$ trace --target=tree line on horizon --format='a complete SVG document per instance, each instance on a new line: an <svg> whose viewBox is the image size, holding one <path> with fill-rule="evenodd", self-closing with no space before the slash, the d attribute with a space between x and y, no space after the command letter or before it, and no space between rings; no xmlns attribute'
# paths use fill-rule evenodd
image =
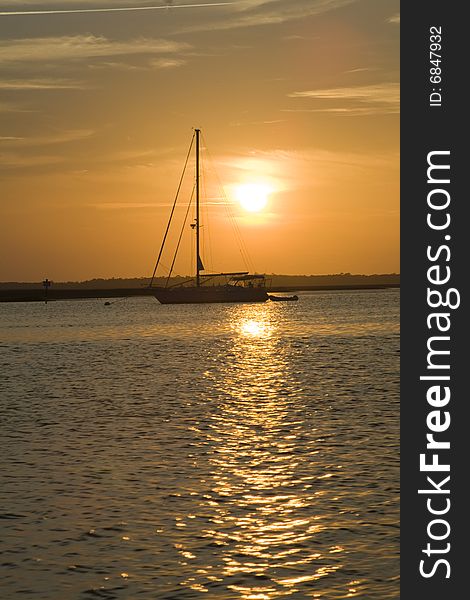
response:
<svg viewBox="0 0 470 600"><path fill-rule="evenodd" d="M345 273L324 275L296 275L266 274L266 279L276 286L327 285L398 285L400 281L400 275L395 273L387 274L373 274L369 275ZM149 286L150 277L138 277L136 278L96 278L82 281L52 282L52 286L63 288L74 288L78 287L95 288L139 288ZM0 287L11 289L21 287L35 288L44 286L42 281L37 282L0 282ZM166 281L166 276L154 279L154 285L163 285ZM191 277L176 276L171 278L172 282L177 283Z"/></svg>

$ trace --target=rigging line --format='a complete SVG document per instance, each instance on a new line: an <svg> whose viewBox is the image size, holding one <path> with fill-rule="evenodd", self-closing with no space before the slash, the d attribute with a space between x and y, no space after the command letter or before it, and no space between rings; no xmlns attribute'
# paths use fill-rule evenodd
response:
<svg viewBox="0 0 470 600"><path fill-rule="evenodd" d="M253 264L241 233L232 211L231 211L229 202L223 186L215 168L213 168L215 176L220 187L226 211L233 228L238 246L243 262L248 269L254 271ZM214 161L207 147L205 136L202 134L203 139L207 154L213 166Z"/></svg>
<svg viewBox="0 0 470 600"><path fill-rule="evenodd" d="M195 241L193 238L193 232L191 231L189 243L190 247L190 254L189 269L189 273L193 272L193 266L194 268L194 272L195 272L197 268L196 261L194 260L195 250ZM194 221L194 225L195 223L195 218Z"/></svg>
<svg viewBox="0 0 470 600"><path fill-rule="evenodd" d="M232 210L231 211L231 206L223 188L222 189L222 195L224 202L224 207L235 234L235 237L237 241L239 251L245 266L250 270L253 270L250 257L239 228L235 217Z"/></svg>
<svg viewBox="0 0 470 600"><path fill-rule="evenodd" d="M179 183L174 201L168 222L161 246L151 279L149 285L150 288L153 283L158 266L160 262L161 257L166 240L169 230L176 205L178 197L181 187L193 145L195 136L195 132L193 135L186 159L181 177Z"/></svg>
<svg viewBox="0 0 470 600"><path fill-rule="evenodd" d="M218 181L224 203L225 210L233 229L238 247L243 263L249 270L254 271L254 267L244 240L241 234L240 229L231 209L224 187L215 168L213 168L216 177ZM215 163L210 153L206 148L206 151L212 164ZM203 137L205 143L205 136L204 138Z"/></svg>
<svg viewBox="0 0 470 600"><path fill-rule="evenodd" d="M226 196L225 192L223 192L223 196L225 201L224 205L229 218L231 222L235 232L236 237L238 241L240 254L241 254L246 266L250 271L254 271L252 262L248 251L240 230L236 219L231 208L230 202Z"/></svg>
<svg viewBox="0 0 470 600"><path fill-rule="evenodd" d="M201 182L203 190L203 197L207 201L202 204L205 229L203 232L203 243L204 255L209 261L210 270L214 270L212 251L211 228L209 221L210 215L207 199L208 197L205 172L205 155L201 152Z"/></svg>
<svg viewBox="0 0 470 600"><path fill-rule="evenodd" d="M161 278L165 278L167 273L169 269L168 265L162 260L161 259L159 265L162 267L163 271L162 275L158 276L155 277L155 282L158 282L158 279Z"/></svg>
<svg viewBox="0 0 470 600"><path fill-rule="evenodd" d="M207 222L206 217L207 207L206 203L201 201L200 206L200 228L201 238L200 259L206 267L206 240L205 229L207 229ZM202 175L202 167L201 165L200 179L201 199L206 197L206 192L204 179Z"/></svg>
<svg viewBox="0 0 470 600"><path fill-rule="evenodd" d="M168 271L169 267L161 260L160 259L160 264L163 268L164 269L166 270L164 271Z"/></svg>
<svg viewBox="0 0 470 600"><path fill-rule="evenodd" d="M172 274L173 269L176 259L180 244L186 223L189 212L192 202L194 194L196 188L196 184L195 184L190 198L180 233L176 248L171 266L169 274L166 281L165 288L167 287Z"/></svg>
<svg viewBox="0 0 470 600"><path fill-rule="evenodd" d="M251 257L244 239L241 232L236 218L234 214L232 209L232 205L229 201L225 192L225 191L222 185L222 193L224 201L225 208L233 227L236 237L238 241L240 253L249 271L255 271L254 266Z"/></svg>

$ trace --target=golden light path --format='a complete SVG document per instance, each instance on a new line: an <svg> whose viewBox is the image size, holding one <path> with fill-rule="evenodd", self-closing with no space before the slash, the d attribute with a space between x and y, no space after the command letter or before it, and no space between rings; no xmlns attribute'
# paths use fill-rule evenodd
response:
<svg viewBox="0 0 470 600"><path fill-rule="evenodd" d="M209 519L206 526L198 535L209 540L218 559L215 564L204 565L193 542L181 540L177 548L185 565L189 559L194 565L193 573L181 584L195 591L210 593L213 586L223 584L241 600L270 600L292 596L342 568L341 556L344 549L337 545L324 555L315 540L326 529L322 515L311 509L324 492L313 486L315 477L304 464L305 458L298 448L302 429L302 411L294 405L299 383L290 369L279 333L275 307L246 305L233 308L231 316L232 344L230 351L232 363L230 369L208 376L218 390L219 404L211 419L209 427L204 429L211 467L210 490L197 510ZM319 448L310 448L308 461L314 461ZM322 598L312 586L306 597ZM183 518L177 525L191 528L191 521ZM355 589L351 584L347 597L356 597ZM333 562L332 555L339 556Z"/></svg>

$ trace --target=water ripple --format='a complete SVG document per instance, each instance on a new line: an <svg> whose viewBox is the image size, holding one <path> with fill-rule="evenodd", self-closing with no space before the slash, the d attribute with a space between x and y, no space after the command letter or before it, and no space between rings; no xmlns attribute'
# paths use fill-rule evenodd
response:
<svg viewBox="0 0 470 600"><path fill-rule="evenodd" d="M263 600L297 598L390 600L398 598L398 291L304 293L298 303L269 303L262 305L163 306L149 298L131 299L104 309L101 301L0 305L2 382L0 459L5 597L32 596L49 600L106 598L193 599L203 595L225 599Z"/></svg>

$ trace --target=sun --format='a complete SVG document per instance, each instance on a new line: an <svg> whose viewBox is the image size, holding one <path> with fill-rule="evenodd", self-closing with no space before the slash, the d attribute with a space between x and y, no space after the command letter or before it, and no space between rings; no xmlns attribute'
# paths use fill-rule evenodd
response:
<svg viewBox="0 0 470 600"><path fill-rule="evenodd" d="M267 185L259 183L247 183L236 186L235 193L236 198L244 209L250 212L259 212L265 207L268 201L268 197L271 190Z"/></svg>

